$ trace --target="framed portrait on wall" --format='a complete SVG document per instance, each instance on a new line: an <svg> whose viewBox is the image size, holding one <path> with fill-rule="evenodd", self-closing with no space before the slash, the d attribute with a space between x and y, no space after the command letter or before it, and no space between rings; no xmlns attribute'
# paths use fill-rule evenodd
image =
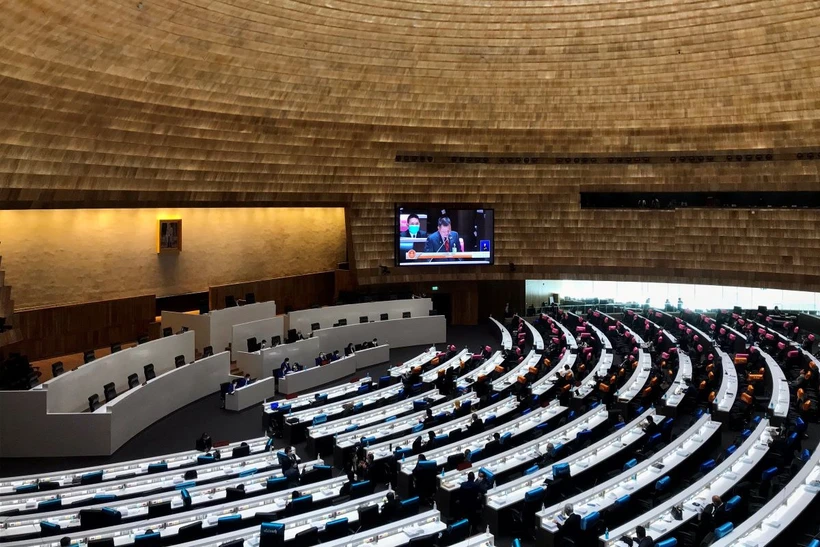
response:
<svg viewBox="0 0 820 547"><path fill-rule="evenodd" d="M182 251L182 219L160 219L158 222L157 253L176 252Z"/></svg>

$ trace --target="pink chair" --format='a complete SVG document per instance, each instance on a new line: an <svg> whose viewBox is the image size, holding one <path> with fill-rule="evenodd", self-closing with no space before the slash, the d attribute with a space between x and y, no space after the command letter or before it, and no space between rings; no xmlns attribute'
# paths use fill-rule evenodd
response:
<svg viewBox="0 0 820 547"><path fill-rule="evenodd" d="M736 335L732 333L730 333L729 336L729 340L731 341L735 341L736 339Z"/></svg>
<svg viewBox="0 0 820 547"><path fill-rule="evenodd" d="M766 340L771 341L773 341L775 337L774 336L774 335L769 333L765 335Z"/></svg>
<svg viewBox="0 0 820 547"><path fill-rule="evenodd" d="M784 342L780 341L782 342L778 342L777 346L780 351L784 350L786 346Z"/></svg>
<svg viewBox="0 0 820 547"><path fill-rule="evenodd" d="M716 325L713 323L709 325L711 331L715 331L716 329Z"/></svg>
<svg viewBox="0 0 820 547"><path fill-rule="evenodd" d="M663 352L661 355L662 359L667 360L670 358L670 354L667 352Z"/></svg>
<svg viewBox="0 0 820 547"><path fill-rule="evenodd" d="M721 336L726 334L726 330L725 328L721 328L719 332Z"/></svg>
<svg viewBox="0 0 820 547"><path fill-rule="evenodd" d="M703 346L700 344L698 344L696 348L699 353L701 353L703 350Z"/></svg>
<svg viewBox="0 0 820 547"><path fill-rule="evenodd" d="M814 342L815 340L815 335L813 334L809 334L808 337L807 337L810 342Z"/></svg>
<svg viewBox="0 0 820 547"><path fill-rule="evenodd" d="M608 328L609 331L616 331L617 329L618 328L614 325L610 325Z"/></svg>

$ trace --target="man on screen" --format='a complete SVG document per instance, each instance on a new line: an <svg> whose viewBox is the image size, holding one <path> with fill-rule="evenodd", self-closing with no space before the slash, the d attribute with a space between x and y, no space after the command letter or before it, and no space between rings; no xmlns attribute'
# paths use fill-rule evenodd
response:
<svg viewBox="0 0 820 547"><path fill-rule="evenodd" d="M401 232L399 237L420 238L426 238L428 235L426 231L420 229L420 220L417 214L412 213L407 216L407 230Z"/></svg>
<svg viewBox="0 0 820 547"><path fill-rule="evenodd" d="M437 231L428 236L425 245L424 252L462 252L459 236L457 232L451 231L451 222L449 217L444 216L439 218Z"/></svg>

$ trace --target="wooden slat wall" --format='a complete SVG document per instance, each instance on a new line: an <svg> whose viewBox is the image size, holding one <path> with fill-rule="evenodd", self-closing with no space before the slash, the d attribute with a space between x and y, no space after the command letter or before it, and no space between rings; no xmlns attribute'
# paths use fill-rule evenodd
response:
<svg viewBox="0 0 820 547"><path fill-rule="evenodd" d="M225 307L225 297L231 295L238 299L244 299L246 294L254 292L257 302L268 301L276 301L277 313L284 314L286 309L305 309L315 305L331 305L334 301L334 293L335 275L333 271L262 280L221 286L210 287L209 292L210 310L221 309Z"/></svg>
<svg viewBox="0 0 820 547"><path fill-rule="evenodd" d="M114 207L126 204L343 204L349 206L350 261L362 285L426 280L498 281L556 277L693 282L820 290L820 217L816 211L788 210L765 211L691 210L672 212L580 210L580 190L818 190L820 160L713 164L465 165L396 163L395 156L401 150L449 154L647 154L668 151L697 155L739 150L817 149L820 144L820 64L820 11L813 0L774 3L770 0L682 1L648 0L552 1L542 5L523 0L499 2L402 0L266 3L249 0L168 0L129 8L110 0L87 0L82 7L53 0L8 3L1 21L0 91L6 111L0 118L0 205L7 207ZM396 202L467 202L495 208L497 266L489 268L398 270L379 276L378 265L392 266Z"/></svg>
<svg viewBox="0 0 820 547"><path fill-rule="evenodd" d="M139 336L153 332L149 325L155 320L156 300L155 295L145 295L130 298L22 311L16 314L16 320L23 340L10 346L7 350L19 352L29 357L32 361L51 358L109 346L113 343L122 343L135 342Z"/></svg>

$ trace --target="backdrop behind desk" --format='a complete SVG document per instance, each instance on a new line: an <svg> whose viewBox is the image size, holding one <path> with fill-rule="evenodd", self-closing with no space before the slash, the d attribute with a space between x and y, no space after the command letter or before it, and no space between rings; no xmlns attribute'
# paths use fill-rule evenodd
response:
<svg viewBox="0 0 820 547"><path fill-rule="evenodd" d="M225 350L231 341L232 331L232 326L277 316L275 301L268 301L217 310L201 315L195 315L183 313L162 311L162 328L171 328L174 333L185 327L196 332L196 350L201 353L206 346L212 346L215 353Z"/></svg>
<svg viewBox="0 0 820 547"><path fill-rule="evenodd" d="M427 345L446 342L446 318L440 315L436 316L413 317L405 319L395 319L327 328L314 331L314 338L318 338L320 342L319 351L324 352L346 347L351 342L355 344L377 338L379 344L388 343L392 349L420 345Z"/></svg>

